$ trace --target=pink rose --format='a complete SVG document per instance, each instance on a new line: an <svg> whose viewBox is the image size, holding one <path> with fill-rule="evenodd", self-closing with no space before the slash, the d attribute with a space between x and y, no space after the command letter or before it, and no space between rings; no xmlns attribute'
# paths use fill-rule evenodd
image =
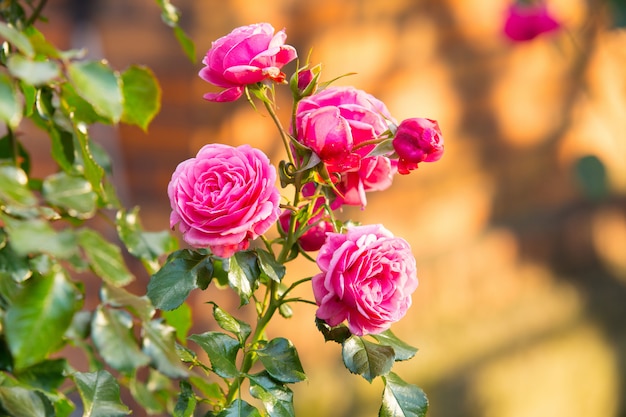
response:
<svg viewBox="0 0 626 417"><path fill-rule="evenodd" d="M554 31L560 28L560 24L555 18L550 15L544 2L540 2L537 4L527 4L515 3L511 5L508 10L504 26L504 33L510 39L517 42L529 41L542 34Z"/></svg>
<svg viewBox="0 0 626 417"><path fill-rule="evenodd" d="M285 45L286 35L283 29L274 35L274 28L269 23L259 23L234 29L231 33L213 42L211 48L202 61L205 66L199 73L199 77L216 86L226 88L221 93L205 93L204 98L209 101L224 102L237 100L242 94L244 86L270 79L279 82L284 81L286 75L280 71L282 67L297 57L297 52L291 45Z"/></svg>
<svg viewBox="0 0 626 417"><path fill-rule="evenodd" d="M247 145L233 147L221 144L209 144L201 148L196 157L181 162L177 167L168 186L168 194L172 210L169 227L173 228L177 223L185 241L193 247L208 247L216 256L229 257L238 251L247 249L250 241L267 231L276 221L280 213L279 202L280 194L275 184L276 178L276 170L264 153Z"/></svg>
<svg viewBox="0 0 626 417"><path fill-rule="evenodd" d="M376 139L388 130L388 124L394 121L384 103L364 91L349 87L332 87L299 101L296 116L296 129L297 140L317 154L326 166L330 174L338 174L339 180L336 186L340 193L344 204L366 206L365 192L386 189L391 183L396 166L385 156L366 157L375 145L366 143Z"/></svg>
<svg viewBox="0 0 626 417"><path fill-rule="evenodd" d="M315 299L318 306L316 316L331 326L337 326L346 319L350 333L361 336L367 334L382 332L404 316L411 303L411 295L417 287L416 263L408 243L403 239L395 237L381 225L369 225L349 228L345 234L329 233L317 257L317 263L321 272L313 277L312 283Z"/></svg>
<svg viewBox="0 0 626 417"><path fill-rule="evenodd" d="M438 160L442 157L444 149L444 144L442 134L437 122L434 120L422 118L410 118L402 121L399 126L392 142L394 149L399 157L398 162L398 172L401 174L407 174L418 167L418 163L423 162L433 162Z"/></svg>

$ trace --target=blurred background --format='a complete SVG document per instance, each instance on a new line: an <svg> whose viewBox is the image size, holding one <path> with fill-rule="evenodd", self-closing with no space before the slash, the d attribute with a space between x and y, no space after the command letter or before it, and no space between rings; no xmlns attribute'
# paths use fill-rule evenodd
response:
<svg viewBox="0 0 626 417"><path fill-rule="evenodd" d="M394 367L402 378L423 388L431 401L429 417L626 416L626 32L615 27L616 11L600 0L547 0L550 11L563 25L562 30L525 42L513 43L501 34L508 0L173 0L182 12L182 25L197 46L196 63L186 58L169 28L162 23L155 0L49 0L40 29L59 48L86 47L92 57L105 57L119 71L131 64L144 64L153 70L163 89L162 110L146 133L129 126L92 132L114 156L115 177L126 206L140 205L146 230L168 229L170 211L165 189L175 166L208 142L249 143L264 150L275 162L283 158L281 144L270 118L244 101L222 104L205 102L201 96L212 88L197 77L202 57L213 41L239 26L264 21L285 32L304 60L310 49L312 63L323 63L322 79L328 80L349 72L357 73L336 83L361 88L385 102L394 118L425 117L438 120L444 135L446 150L441 162L423 165L408 176L397 176L389 191L369 195L367 208L346 210L339 217L383 225L410 242L418 262L419 287L407 317L392 328L397 335L420 349L415 359ZM294 341L310 380L294 387L297 416L365 417L377 415L383 385L377 380L370 384L342 368L339 345L324 342L313 323L314 307L297 307L294 318L275 322L269 336L283 335ZM227 291L193 292L194 318L201 332L213 326L207 301L214 298L224 307L238 305ZM315 274L315 266L304 262L289 266L288 277L295 279ZM278 99L284 121L291 107L286 87ZM139 271L135 291L144 293L148 277ZM295 65L285 67L289 76Z"/></svg>

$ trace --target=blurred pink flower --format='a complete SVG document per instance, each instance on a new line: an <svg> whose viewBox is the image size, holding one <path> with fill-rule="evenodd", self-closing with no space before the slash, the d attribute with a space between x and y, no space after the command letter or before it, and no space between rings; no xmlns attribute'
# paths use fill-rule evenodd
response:
<svg viewBox="0 0 626 417"><path fill-rule="evenodd" d="M561 24L550 14L545 3L541 1L536 4L530 4L514 3L509 6L504 26L504 34L513 41L520 42L529 41L542 34L554 31L560 28Z"/></svg>
<svg viewBox="0 0 626 417"><path fill-rule="evenodd" d="M249 241L266 232L278 219L280 212L279 204L280 194L275 184L276 178L276 170L264 153L247 145L233 147L221 144L209 144L201 148L196 157L181 162L177 167L168 186L168 194L172 210L170 221L171 228L178 224L184 240L193 247L207 247L216 255L222 257L230 257L237 251L249 248Z"/></svg>
<svg viewBox="0 0 626 417"><path fill-rule="evenodd" d="M244 86L269 79L279 82L284 81L286 75L280 71L282 67L297 57L297 52L291 45L285 45L286 35L283 29L275 34L273 26L268 23L259 23L237 28L227 35L213 42L211 47L202 61L205 67L200 70L199 75L202 79L216 86L226 88L221 93L205 93L204 98L209 101L224 102L237 100L243 93Z"/></svg>
<svg viewBox="0 0 626 417"><path fill-rule="evenodd" d="M349 228L345 234L329 233L317 257L317 263L321 272L313 277L312 282L313 290L318 309L315 315L330 326L336 326L346 320L351 333L360 336L384 331L405 315L412 302L411 296L418 285L415 259L408 244L405 240L396 237L381 225L368 225Z"/></svg>
<svg viewBox="0 0 626 417"><path fill-rule="evenodd" d="M344 204L366 206L365 192L386 189L391 183L396 166L385 156L366 157L375 145L366 143L377 139L388 130L388 124L394 121L384 103L364 91L349 87L330 87L300 101L298 105L296 117L296 128L297 140L317 154L326 166L330 174L338 174L339 180L335 187L343 194L338 197L343 199Z"/></svg>
<svg viewBox="0 0 626 417"><path fill-rule="evenodd" d="M392 142L394 149L398 155L398 172L401 174L407 174L418 167L418 163L423 162L433 162L438 160L442 157L444 150L444 146L442 134L437 122L434 120L423 118L412 118L401 121L395 136Z"/></svg>

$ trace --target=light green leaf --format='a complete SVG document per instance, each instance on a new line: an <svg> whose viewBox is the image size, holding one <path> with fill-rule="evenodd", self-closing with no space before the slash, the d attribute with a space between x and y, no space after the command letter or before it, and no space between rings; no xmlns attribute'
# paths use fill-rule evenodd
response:
<svg viewBox="0 0 626 417"><path fill-rule="evenodd" d="M111 69L105 62L87 61L71 62L67 68L69 78L77 93L84 99L91 104L97 113L115 123L119 122L123 112L123 99L121 83L118 74Z"/></svg>
<svg viewBox="0 0 626 417"><path fill-rule="evenodd" d="M377 334L370 335L375 339L382 345L392 346L395 354L395 361L401 361L411 359L416 353L418 349L408 344L401 340L390 330L387 330L381 333Z"/></svg>
<svg viewBox="0 0 626 417"><path fill-rule="evenodd" d="M78 94L70 83L64 83L61 87L61 92L60 96L61 100L61 104L67 114L73 114L74 120L90 124L98 122L101 123L111 123L111 121L95 112L93 106Z"/></svg>
<svg viewBox="0 0 626 417"><path fill-rule="evenodd" d="M237 354L241 347L238 341L223 333L210 331L202 334L195 334L190 336L189 339L198 344L207 354L211 362L214 372L218 375L225 378L231 378L239 376L240 373L236 365L236 360Z"/></svg>
<svg viewBox="0 0 626 417"><path fill-rule="evenodd" d="M223 329L236 335L242 347L251 333L251 327L246 323L237 319L221 308L216 303L211 302L213 305L213 315L218 325Z"/></svg>
<svg viewBox="0 0 626 417"><path fill-rule="evenodd" d="M0 22L0 36L6 39L9 43L13 45L21 52L25 55L29 57L34 57L34 50L28 37L14 27L3 22Z"/></svg>
<svg viewBox="0 0 626 417"><path fill-rule="evenodd" d="M210 256L196 251L186 249L177 251L171 254L161 269L151 277L150 281L147 288L147 294L155 307L162 310L173 310L182 304L192 290L197 288L206 289L212 278L213 270L212 260Z"/></svg>
<svg viewBox="0 0 626 417"><path fill-rule="evenodd" d="M133 334L132 324L132 320L128 313L122 310L115 310L101 306L99 306L93 317L91 329L91 335L94 343L100 354L107 364L119 371L129 373L136 369L149 363L150 358L141 351Z"/></svg>
<svg viewBox="0 0 626 417"><path fill-rule="evenodd" d="M195 46L193 42L189 36L185 33L183 29L178 26L173 28L174 34L179 43L183 49L183 51L187 56L192 63L196 63L196 53Z"/></svg>
<svg viewBox="0 0 626 417"><path fill-rule="evenodd" d="M75 126L73 133L75 141L81 154L76 157L80 156L84 176L91 184L93 188L102 199L108 203L102 182L104 177L104 170L95 159L90 146L90 139L87 134L87 130L81 123Z"/></svg>
<svg viewBox="0 0 626 417"><path fill-rule="evenodd" d="M231 405L217 414L216 417L263 417L258 410L245 401L238 399L236 399Z"/></svg>
<svg viewBox="0 0 626 417"><path fill-rule="evenodd" d="M379 417L425 417L429 406L427 398L423 391L419 387L407 383L395 374L391 372L381 378L385 383L381 407L379 413Z"/></svg>
<svg viewBox="0 0 626 417"><path fill-rule="evenodd" d="M257 255L252 251L241 251L234 254L229 260L228 280L230 286L240 295L240 305L247 304L255 289L257 288L260 275L260 271L257 262Z"/></svg>
<svg viewBox="0 0 626 417"><path fill-rule="evenodd" d="M56 78L60 75L60 69L58 64L53 61L37 61L26 58L20 55L11 55L6 63L10 73L14 76L32 85L38 86L47 83Z"/></svg>
<svg viewBox="0 0 626 417"><path fill-rule="evenodd" d="M97 208L97 196L89 182L81 177L71 176L62 171L45 178L42 185L42 191L43 195L47 201L66 210L70 216L81 219L92 218Z"/></svg>
<svg viewBox="0 0 626 417"><path fill-rule="evenodd" d="M19 124L22 118L22 104L12 80L4 74L0 73L0 120L6 123L10 128L15 129Z"/></svg>
<svg viewBox="0 0 626 417"><path fill-rule="evenodd" d="M159 111L161 104L161 89L154 75L150 69L142 66L131 66L121 74L123 88L124 106L122 117L122 121L128 124L134 124L146 131L149 124Z"/></svg>
<svg viewBox="0 0 626 417"><path fill-rule="evenodd" d="M129 384L129 388L132 396L145 410L149 414L161 414L164 410L164 406L159 400L157 393L153 392L145 382L137 379L137 374L134 372Z"/></svg>
<svg viewBox="0 0 626 417"><path fill-rule="evenodd" d="M196 407L197 401L194 393L190 384L184 380L180 380L180 389L178 398L174 410L174 417L192 417L194 411Z"/></svg>
<svg viewBox="0 0 626 417"><path fill-rule="evenodd" d="M146 321L152 318L155 314L155 310L150 301L146 296L138 296L131 293L122 288L111 286L104 284L101 290L102 303L117 308L125 307L126 308L142 320Z"/></svg>
<svg viewBox="0 0 626 417"><path fill-rule="evenodd" d="M376 344L357 336L352 336L343 342L342 351L343 362L350 372L363 376L367 381L371 382L375 377L387 374L391 370L395 357L394 350L389 346L385 346Z"/></svg>
<svg viewBox="0 0 626 417"><path fill-rule="evenodd" d="M48 400L42 395L33 390L29 390L18 386L11 387L5 386L0 386L0 403L3 409L12 416L45 417L50 417L50 412L52 407Z"/></svg>
<svg viewBox="0 0 626 417"><path fill-rule="evenodd" d="M192 315L191 308L187 304L183 303L176 309L169 311L162 311L162 317L165 319L166 323L173 327L176 331L177 338L182 344L186 344L187 334L192 325Z"/></svg>
<svg viewBox="0 0 626 417"><path fill-rule="evenodd" d="M116 215L116 226L118 235L131 254L138 258L150 261L156 261L158 257L166 253L170 253L176 250L178 246L176 239L168 231L156 232L144 232L139 217L139 208L135 207L132 211L119 210Z"/></svg>
<svg viewBox="0 0 626 417"><path fill-rule="evenodd" d="M92 229L81 229L79 232L79 242L90 264L92 270L107 283L113 286L123 286L131 282L134 278L127 268L125 264L119 247L105 240L99 233Z"/></svg>
<svg viewBox="0 0 626 417"><path fill-rule="evenodd" d="M257 350L257 355L267 371L273 378L279 381L287 383L293 383L305 380L306 376L303 369L297 352L290 340L280 337L271 340L267 345L262 348Z"/></svg>
<svg viewBox="0 0 626 417"><path fill-rule="evenodd" d="M202 378L194 375L190 375L189 380L199 391L206 398L211 399L216 402L225 402L225 396L218 383L213 382L209 382Z"/></svg>
<svg viewBox="0 0 626 417"><path fill-rule="evenodd" d="M261 400L270 417L295 417L295 412L293 402L293 392L286 386L277 382L269 376L268 372L263 372L259 374L249 376L250 382L250 392L253 397Z"/></svg>
<svg viewBox="0 0 626 417"><path fill-rule="evenodd" d="M23 288L7 311L4 318L4 328L8 344L13 357L16 370L23 369L39 362L60 345L65 332L70 326L74 312L77 311L79 294L74 286L68 280L64 271L58 267L47 276L35 275L25 282Z"/></svg>
<svg viewBox="0 0 626 417"><path fill-rule="evenodd" d="M130 414L130 410L121 402L119 385L113 376L108 372L104 370L90 373L83 373L77 372L73 376L75 382L83 403L83 417L116 417Z"/></svg>
<svg viewBox="0 0 626 417"><path fill-rule="evenodd" d="M0 165L0 202L4 202L6 204L14 204L22 206L32 206L36 204L37 200L33 193L28 189L28 176L23 170L14 166L6 165Z"/></svg>
<svg viewBox="0 0 626 417"><path fill-rule="evenodd" d="M143 349L146 354L152 358L153 363L160 372L172 378L183 378L188 376L188 372L181 362L176 351L175 342L175 329L158 322L159 321L151 321L143 324Z"/></svg>

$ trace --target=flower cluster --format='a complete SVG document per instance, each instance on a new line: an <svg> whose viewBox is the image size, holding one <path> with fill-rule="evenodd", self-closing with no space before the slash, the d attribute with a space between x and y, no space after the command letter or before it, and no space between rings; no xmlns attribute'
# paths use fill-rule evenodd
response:
<svg viewBox="0 0 626 417"><path fill-rule="evenodd" d="M378 334L405 315L417 284L415 260L406 241L393 235L381 225L345 225L336 219L336 213L344 205L367 206L366 193L388 189L395 174L406 174L418 168L420 163L438 161L443 153L443 138L437 122L426 118L413 118L397 123L384 103L367 92L351 87L335 87L319 81L321 68L306 66L296 69L289 83L294 97L292 124L288 130L277 123L288 157L279 167L280 183L295 187L294 196L281 205L277 185L277 171L262 152L247 145L236 148L220 144L207 144L192 158L181 163L173 174L168 189L172 210L171 227L178 225L185 241L194 248L207 248L218 257L227 258L249 247L250 241L266 233L274 224L278 224L279 239L265 241L268 252L275 253L277 263L283 264L297 256L319 250L316 261L321 272L312 278L313 293L318 308L317 317L333 328L346 321L353 335ZM276 84L288 84L281 68L297 58L296 50L285 43L285 30L276 32L268 22L238 28L214 42L204 58L199 77L223 91L207 93L203 98L216 102L234 101L244 95L260 98L276 122L275 105L267 92Z"/></svg>

